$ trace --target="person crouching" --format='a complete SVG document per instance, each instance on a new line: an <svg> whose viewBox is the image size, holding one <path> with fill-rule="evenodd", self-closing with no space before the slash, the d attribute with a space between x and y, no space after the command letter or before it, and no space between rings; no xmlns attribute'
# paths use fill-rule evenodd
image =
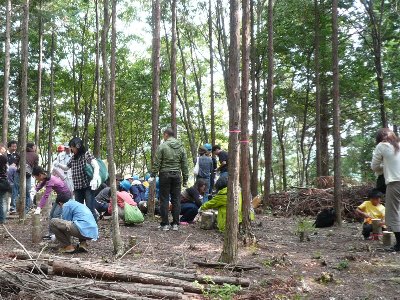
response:
<svg viewBox="0 0 400 300"><path fill-rule="evenodd" d="M386 228L384 224L385 212L385 207L381 203L381 199L383 195L378 189L374 189L369 192L368 196L368 200L363 202L361 205L356 208L356 213L364 218L363 228L362 233L365 240L370 239L370 235L372 231L372 219L382 219L381 227Z"/></svg>
<svg viewBox="0 0 400 300"><path fill-rule="evenodd" d="M192 223L198 213L199 208L202 204L202 196L206 192L207 186L206 181L202 179L198 179L195 184L191 187L184 190L181 194L181 213L182 217L180 219L180 225L186 225Z"/></svg>
<svg viewBox="0 0 400 300"><path fill-rule="evenodd" d="M87 206L67 197L57 197L56 203L62 207L62 219L58 218L53 218L50 222L50 229L55 235L56 239L60 244L60 252L63 253L88 252L87 240L97 240L99 235L98 232L98 227L91 211ZM76 248L71 242L71 237L75 237L79 239L79 244Z"/></svg>

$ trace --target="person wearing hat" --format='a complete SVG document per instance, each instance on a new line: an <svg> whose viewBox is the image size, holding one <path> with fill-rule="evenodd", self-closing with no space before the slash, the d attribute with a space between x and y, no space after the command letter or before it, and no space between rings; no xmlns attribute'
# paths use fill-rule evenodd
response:
<svg viewBox="0 0 400 300"><path fill-rule="evenodd" d="M364 218L363 228L362 233L365 239L369 239L372 231L372 219L382 219L381 225L384 229L386 226L384 225L385 213L385 207L381 203L381 198L383 197L383 193L376 189L372 189L368 195L368 200L363 202L361 205L356 208L356 213L360 216Z"/></svg>
<svg viewBox="0 0 400 300"><path fill-rule="evenodd" d="M72 171L70 170L65 171L58 167L55 167L56 164L64 165L66 166L69 162L70 161L72 156L69 144L68 143L64 143L64 145L58 145L57 150L58 154L56 159L53 163L53 167L52 174L62 179L65 183L71 192L73 192L74 188L72 178Z"/></svg>
<svg viewBox="0 0 400 300"><path fill-rule="evenodd" d="M199 173L195 174L198 181L200 179L206 182L206 187L203 198L202 202L204 203L208 201L208 194L210 183L211 175L213 172L213 162L211 158L207 155L208 151L204 146L200 146L198 149L199 158L198 156L197 160L198 168L197 172Z"/></svg>

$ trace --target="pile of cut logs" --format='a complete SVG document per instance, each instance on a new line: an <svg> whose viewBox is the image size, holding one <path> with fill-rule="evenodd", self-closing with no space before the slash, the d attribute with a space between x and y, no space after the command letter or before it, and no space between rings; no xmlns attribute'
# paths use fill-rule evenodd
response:
<svg viewBox="0 0 400 300"><path fill-rule="evenodd" d="M272 210L276 215L288 217L297 215L310 216L316 216L322 209L334 207L333 188L326 189L306 188L296 188L296 190L283 193L270 194L269 203ZM343 218L349 221L352 221L357 218L354 214L354 209L365 200L372 186L357 186L353 187L343 187L342 192L342 198L343 210L342 214Z"/></svg>
<svg viewBox="0 0 400 300"><path fill-rule="evenodd" d="M133 266L124 262L107 263L100 261L84 261L78 258L67 258L29 252L29 256L25 251L15 250L7 255L9 260L5 259L0 267L0 298L31 299L135 299L141 300L150 299L202 299L201 294L208 289L210 283L221 285L225 283L249 288L250 280L240 277L207 276L198 274L195 269L182 269L160 266L156 269L145 269Z"/></svg>

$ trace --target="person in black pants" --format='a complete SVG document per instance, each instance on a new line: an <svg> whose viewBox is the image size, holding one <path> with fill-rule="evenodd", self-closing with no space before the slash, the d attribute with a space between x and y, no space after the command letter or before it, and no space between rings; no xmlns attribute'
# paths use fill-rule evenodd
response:
<svg viewBox="0 0 400 300"><path fill-rule="evenodd" d="M207 187L206 181L202 179L198 179L195 184L191 187L184 190L181 195L181 213L182 217L180 218L181 225L186 225L193 222L195 218L202 203L201 195L205 194Z"/></svg>
<svg viewBox="0 0 400 300"><path fill-rule="evenodd" d="M151 177L148 181L152 183L158 172L159 176L160 192L159 190L160 202L160 212L162 220L159 228L164 231L168 231L172 226L172 230L178 231L179 226L180 202L181 186L182 182L184 187L187 185L188 177L188 168L186 152L181 142L174 138L174 131L169 128L164 131L163 135L164 141L157 150L155 160L151 170ZM172 207L172 214L173 220L171 224L169 224L168 214L169 208L169 200L171 201Z"/></svg>

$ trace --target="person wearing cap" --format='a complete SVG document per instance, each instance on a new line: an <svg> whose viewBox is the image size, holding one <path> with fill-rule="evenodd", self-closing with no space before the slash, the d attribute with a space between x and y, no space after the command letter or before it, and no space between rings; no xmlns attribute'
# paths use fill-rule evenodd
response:
<svg viewBox="0 0 400 300"><path fill-rule="evenodd" d="M163 136L164 142L158 147L152 167L149 182L153 181L157 174L159 175L159 179L160 189L159 193L160 199L160 212L162 219L159 228L164 231L168 231L171 228L175 231L179 230L180 201L181 185L185 186L186 188L189 176L186 152L182 143L174 137L175 133L170 127L164 131ZM171 201L172 207L172 214L173 220L171 224L169 222L169 200Z"/></svg>
<svg viewBox="0 0 400 300"><path fill-rule="evenodd" d="M146 189L145 187L139 179L139 176L135 175L131 178L133 179L131 183L130 193L131 193L135 202L138 203L145 200L145 195Z"/></svg>
<svg viewBox="0 0 400 300"><path fill-rule="evenodd" d="M372 219L381 219L381 227L385 228L384 222L385 216L385 207L381 203L381 198L383 197L383 193L382 193L376 189L374 189L369 192L368 196L368 200L363 202L361 205L356 208L356 213L360 216L364 218L362 234L366 240L370 238L370 235L372 231Z"/></svg>
<svg viewBox="0 0 400 300"><path fill-rule="evenodd" d="M56 159L53 163L53 167L52 174L62 179L65 183L71 192L73 192L74 188L72 178L72 171L70 170L65 171L60 168L56 167L55 168L56 163L62 165L67 165L71 159L72 155L69 144L65 143L64 145L59 145L57 149L58 154Z"/></svg>
<svg viewBox="0 0 400 300"><path fill-rule="evenodd" d="M198 180L200 179L206 182L206 187L202 202L203 203L207 202L208 200L208 194L210 183L211 175L213 172L213 162L211 158L207 155L208 151L207 150L204 146L200 146L198 149L199 158L198 156L197 160L198 168L198 172L196 175L196 179Z"/></svg>

